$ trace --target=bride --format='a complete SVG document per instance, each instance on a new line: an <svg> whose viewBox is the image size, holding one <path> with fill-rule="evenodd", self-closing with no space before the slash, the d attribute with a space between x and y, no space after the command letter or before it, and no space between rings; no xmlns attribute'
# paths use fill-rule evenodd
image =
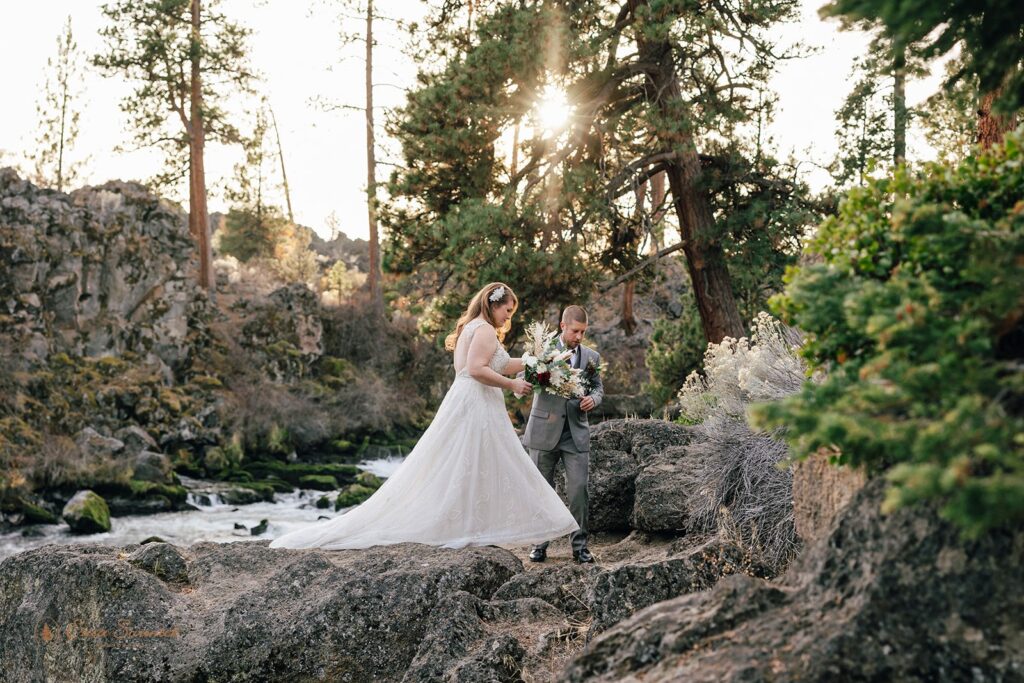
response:
<svg viewBox="0 0 1024 683"><path fill-rule="evenodd" d="M522 359L511 359L502 344L519 301L509 286L502 283L490 283L474 296L445 345L453 352L456 377L428 428L397 471L366 502L327 522L311 524L273 540L270 548L296 548L351 549L405 542L413 542L455 548L476 545L539 543L578 530L578 524L525 452L506 413L502 389L525 395L533 388L527 381L510 377L523 370Z"/></svg>

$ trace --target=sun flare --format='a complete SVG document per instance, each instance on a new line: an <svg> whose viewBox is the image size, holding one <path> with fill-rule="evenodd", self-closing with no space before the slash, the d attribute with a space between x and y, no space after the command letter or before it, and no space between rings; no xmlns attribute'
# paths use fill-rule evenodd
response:
<svg viewBox="0 0 1024 683"><path fill-rule="evenodd" d="M547 85L538 98L536 109L536 117L540 128L548 134L557 134L567 127L573 112L573 108L569 103L565 91L555 85Z"/></svg>

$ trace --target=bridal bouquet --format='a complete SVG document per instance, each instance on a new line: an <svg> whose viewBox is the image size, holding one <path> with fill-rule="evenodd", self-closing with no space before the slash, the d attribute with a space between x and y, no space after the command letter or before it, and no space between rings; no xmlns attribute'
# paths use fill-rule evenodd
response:
<svg viewBox="0 0 1024 683"><path fill-rule="evenodd" d="M571 367L568 360L572 354L571 350L559 350L555 340L559 331L551 331L547 324L542 322L535 322L526 327L526 349L522 357L526 380L532 384L535 392L545 391L563 398L580 398L586 394L581 371Z"/></svg>

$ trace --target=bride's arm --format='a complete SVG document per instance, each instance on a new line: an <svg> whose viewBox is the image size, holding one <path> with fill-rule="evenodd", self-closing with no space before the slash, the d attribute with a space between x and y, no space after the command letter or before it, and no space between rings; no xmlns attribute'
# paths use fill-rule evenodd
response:
<svg viewBox="0 0 1024 683"><path fill-rule="evenodd" d="M524 366L522 358L511 358L505 368L502 374L514 377L515 376L524 371Z"/></svg>
<svg viewBox="0 0 1024 683"><path fill-rule="evenodd" d="M489 364L498 343L494 328L489 325L481 325L478 330L473 334L467 356L467 366L470 376L483 384L511 391L515 389L516 380L503 376L491 368Z"/></svg>

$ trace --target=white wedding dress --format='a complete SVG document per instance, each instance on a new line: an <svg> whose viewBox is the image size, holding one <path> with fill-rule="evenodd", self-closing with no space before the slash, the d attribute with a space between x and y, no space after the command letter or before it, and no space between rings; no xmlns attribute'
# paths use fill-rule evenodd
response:
<svg viewBox="0 0 1024 683"><path fill-rule="evenodd" d="M455 351L456 377L428 428L397 471L364 503L333 519L314 523L279 537L270 543L270 548L297 548L350 549L409 542L456 548L477 545L537 543L565 535L579 528L574 518L525 452L507 415L502 390L482 384L471 377L465 365L471 336L484 322L476 318L464 327ZM509 362L509 355L499 343L489 364L499 374Z"/></svg>

